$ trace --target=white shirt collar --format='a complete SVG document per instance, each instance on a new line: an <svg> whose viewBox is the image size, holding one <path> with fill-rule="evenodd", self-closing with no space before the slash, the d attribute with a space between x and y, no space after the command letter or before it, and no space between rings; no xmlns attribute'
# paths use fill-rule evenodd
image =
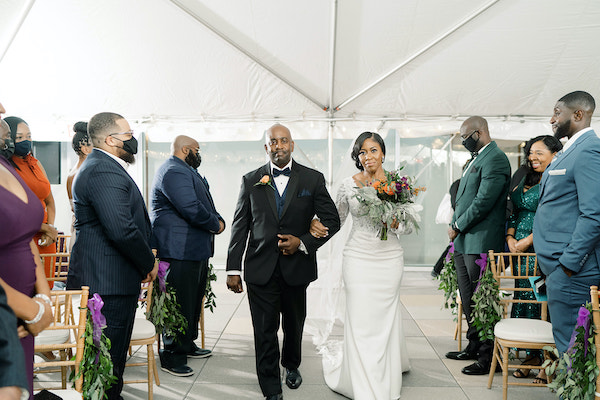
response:
<svg viewBox="0 0 600 400"><path fill-rule="evenodd" d="M94 148L106 154L115 160L122 166L125 171L127 171L129 164L120 158L104 150L99 148Z"/></svg>
<svg viewBox="0 0 600 400"><path fill-rule="evenodd" d="M489 143L485 145L480 149L478 151L478 156L482 153L485 148L488 147L491 142L491 140Z"/></svg>
<svg viewBox="0 0 600 400"><path fill-rule="evenodd" d="M562 150L565 151L570 147L572 146L575 141L585 133L593 129L589 127L581 130L574 134L564 145Z"/></svg>
<svg viewBox="0 0 600 400"><path fill-rule="evenodd" d="M271 161L270 162L270 171L272 171L274 169L282 170L289 167L291 171L292 164L292 160L291 158L288 164L287 164L282 168L280 168L277 166Z"/></svg>

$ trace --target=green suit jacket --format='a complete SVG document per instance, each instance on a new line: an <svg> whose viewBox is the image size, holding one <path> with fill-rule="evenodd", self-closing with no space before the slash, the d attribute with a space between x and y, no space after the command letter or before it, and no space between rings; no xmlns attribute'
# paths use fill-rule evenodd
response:
<svg viewBox="0 0 600 400"><path fill-rule="evenodd" d="M454 242L456 251L463 254L473 254L486 253L490 250L499 251L504 250L504 238L507 194L509 185L511 170L509 162L505 154L497 147L496 143L492 141L475 159L461 179L457 194L455 211L452 222L456 222L460 232Z"/></svg>

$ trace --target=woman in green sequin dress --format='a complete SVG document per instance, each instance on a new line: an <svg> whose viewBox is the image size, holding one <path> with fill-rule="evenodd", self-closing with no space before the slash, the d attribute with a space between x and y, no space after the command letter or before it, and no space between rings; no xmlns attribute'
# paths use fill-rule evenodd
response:
<svg viewBox="0 0 600 400"><path fill-rule="evenodd" d="M525 148L525 153L527 157L527 164L529 171L510 195L514 208L513 214L509 217L506 238L507 244L511 253L534 252L532 231L535 214L538 204L540 187L539 183L543 172L550 163L555 154L562 148L562 144L555 137L546 135L536 137L530 140ZM541 319L541 308L539 304L522 304L513 304L511 317L518 318ZM542 359L542 352L537 350L527 350L527 356L523 364L540 364ZM526 275L525 269L529 268L528 275L533 275L534 263L534 257L529 257L529 261L522 257L520 275ZM515 293L514 298L524 300L536 300L533 292L523 291ZM515 281L515 288L531 288L530 283L524 279ZM526 369L517 369L513 375L518 378L526 378L530 371ZM545 376L538 375L537 379L544 380Z"/></svg>

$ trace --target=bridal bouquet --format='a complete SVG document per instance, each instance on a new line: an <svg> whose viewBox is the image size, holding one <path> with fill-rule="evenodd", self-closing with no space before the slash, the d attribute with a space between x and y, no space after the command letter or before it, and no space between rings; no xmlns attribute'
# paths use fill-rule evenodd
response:
<svg viewBox="0 0 600 400"><path fill-rule="evenodd" d="M418 231L420 218L419 212L422 210L422 206L414 203L414 199L418 195L420 191L425 191L425 187L415 187L413 179L399 174L402 167L395 171L385 172L386 176L385 180L375 180L370 185L358 188L357 192L355 196L364 209L363 215L368 216L375 226L381 226L380 240L387 240L387 235L388 227L392 225L395 221L414 226Z"/></svg>

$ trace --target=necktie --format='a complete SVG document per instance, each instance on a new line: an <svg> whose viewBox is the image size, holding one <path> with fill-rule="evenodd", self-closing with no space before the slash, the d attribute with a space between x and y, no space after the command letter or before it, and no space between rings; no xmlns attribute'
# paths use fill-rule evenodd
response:
<svg viewBox="0 0 600 400"><path fill-rule="evenodd" d="M291 172L289 167L286 167L286 168L282 170L276 169L274 167L273 172L273 176L274 178L279 176L280 175L284 175L289 177Z"/></svg>
<svg viewBox="0 0 600 400"><path fill-rule="evenodd" d="M474 159L478 156L478 152L476 150L475 152L471 152L472 159Z"/></svg>

